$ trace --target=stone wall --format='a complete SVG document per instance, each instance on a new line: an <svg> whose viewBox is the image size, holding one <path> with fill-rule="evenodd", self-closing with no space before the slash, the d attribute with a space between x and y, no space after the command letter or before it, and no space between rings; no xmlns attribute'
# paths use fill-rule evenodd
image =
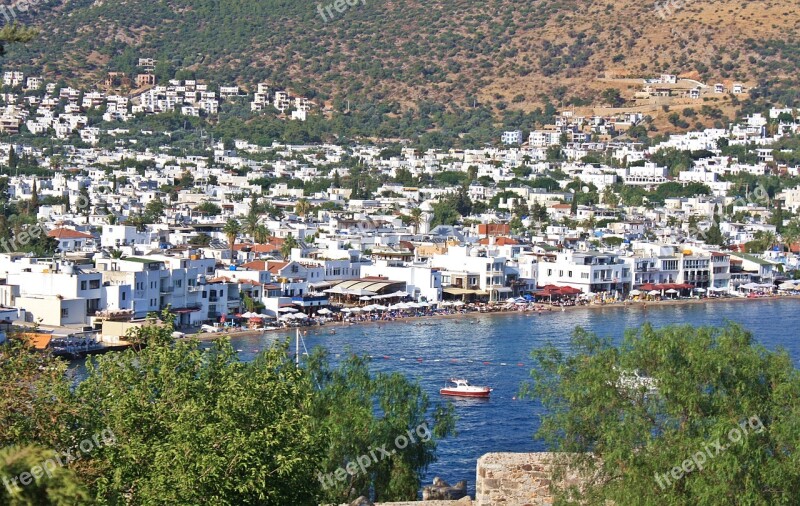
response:
<svg viewBox="0 0 800 506"><path fill-rule="evenodd" d="M553 453L489 453L482 456L478 461L477 466L475 506L540 506L553 504L553 498L550 491Z"/></svg>

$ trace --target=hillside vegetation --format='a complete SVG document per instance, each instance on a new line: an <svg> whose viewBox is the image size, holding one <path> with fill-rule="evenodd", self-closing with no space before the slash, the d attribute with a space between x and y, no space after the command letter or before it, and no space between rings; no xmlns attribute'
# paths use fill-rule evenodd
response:
<svg viewBox="0 0 800 506"><path fill-rule="evenodd" d="M143 0L104 1L76 0L43 4L19 16L21 21L42 27L41 37L32 44L10 50L9 63L41 66L51 74L71 79L99 79L108 70L134 71L137 56L160 58L162 75L187 68L199 76L246 83L273 82L314 97L411 103L426 99L465 105L491 101L494 106L529 108L556 90L559 100L591 96L595 77L608 73L638 75L664 72L692 74L707 81L727 79L756 82L767 70L779 77L792 76L798 56L797 29L800 13L783 2L683 1L684 8L663 11L663 20L652 3L632 0L582 2L575 0L514 1L510 0L363 1L324 22L315 1L269 0Z"/></svg>

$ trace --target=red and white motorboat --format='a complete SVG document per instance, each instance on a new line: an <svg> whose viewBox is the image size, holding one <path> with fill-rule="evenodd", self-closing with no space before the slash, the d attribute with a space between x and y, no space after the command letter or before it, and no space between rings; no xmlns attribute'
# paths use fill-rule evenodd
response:
<svg viewBox="0 0 800 506"><path fill-rule="evenodd" d="M447 386L444 388L440 389L440 394L443 395L470 397L479 397L484 398L489 397L490 393L493 389L486 386L476 386L470 385L466 379L452 379L448 382L456 386Z"/></svg>

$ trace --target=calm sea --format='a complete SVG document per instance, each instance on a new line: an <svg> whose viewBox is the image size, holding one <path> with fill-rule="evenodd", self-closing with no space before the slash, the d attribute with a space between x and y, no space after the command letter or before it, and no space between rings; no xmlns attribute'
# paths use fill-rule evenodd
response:
<svg viewBox="0 0 800 506"><path fill-rule="evenodd" d="M470 493L474 494L475 466L478 458L486 452L521 452L546 450L544 444L534 438L542 408L534 401L516 399L520 384L527 379L531 363L529 355L533 348L549 342L565 347L574 328L580 326L605 336L621 338L625 329L648 322L658 327L676 323L722 326L727 320L743 324L768 348L784 347L799 365L800 356L799 332L800 326L800 300L785 300L723 302L670 306L649 305L647 309L614 307L545 312L541 314L466 315L458 318L347 326L327 326L310 329L304 339L306 347L325 346L336 358L347 351L374 356L373 367L375 371L399 371L419 381L435 402L453 402L456 410L458 435L441 441L438 448L439 461L429 468L424 484L429 484L435 475L451 483L467 479ZM465 377L474 384L494 387L491 399L461 399L443 398L437 393L447 379L454 376ZM233 344L246 361L283 334L273 333L263 336L233 338Z"/></svg>

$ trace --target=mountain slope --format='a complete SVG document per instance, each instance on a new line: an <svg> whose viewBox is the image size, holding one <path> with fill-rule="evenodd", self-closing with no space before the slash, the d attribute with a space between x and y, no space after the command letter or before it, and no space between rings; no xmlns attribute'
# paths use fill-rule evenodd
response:
<svg viewBox="0 0 800 506"><path fill-rule="evenodd" d="M760 79L795 78L800 45L796 42L800 11L780 1L681 1L685 6L661 17L653 4L630 0L599 1L557 0L521 1L514 0L360 1L326 22L320 14L328 4L299 0L69 0L44 4L19 18L42 29L38 41L11 49L5 64L44 68L47 74L61 76L68 80L97 81L110 69L134 73L137 56L159 58L161 75L170 75L177 69L189 69L198 77L251 84L263 80L313 96L410 104L428 100L444 104L488 104L498 108L531 109L546 97L575 102L591 98L608 85L596 79L607 74L640 76L664 72L684 74L711 82L722 80L756 83Z"/></svg>

